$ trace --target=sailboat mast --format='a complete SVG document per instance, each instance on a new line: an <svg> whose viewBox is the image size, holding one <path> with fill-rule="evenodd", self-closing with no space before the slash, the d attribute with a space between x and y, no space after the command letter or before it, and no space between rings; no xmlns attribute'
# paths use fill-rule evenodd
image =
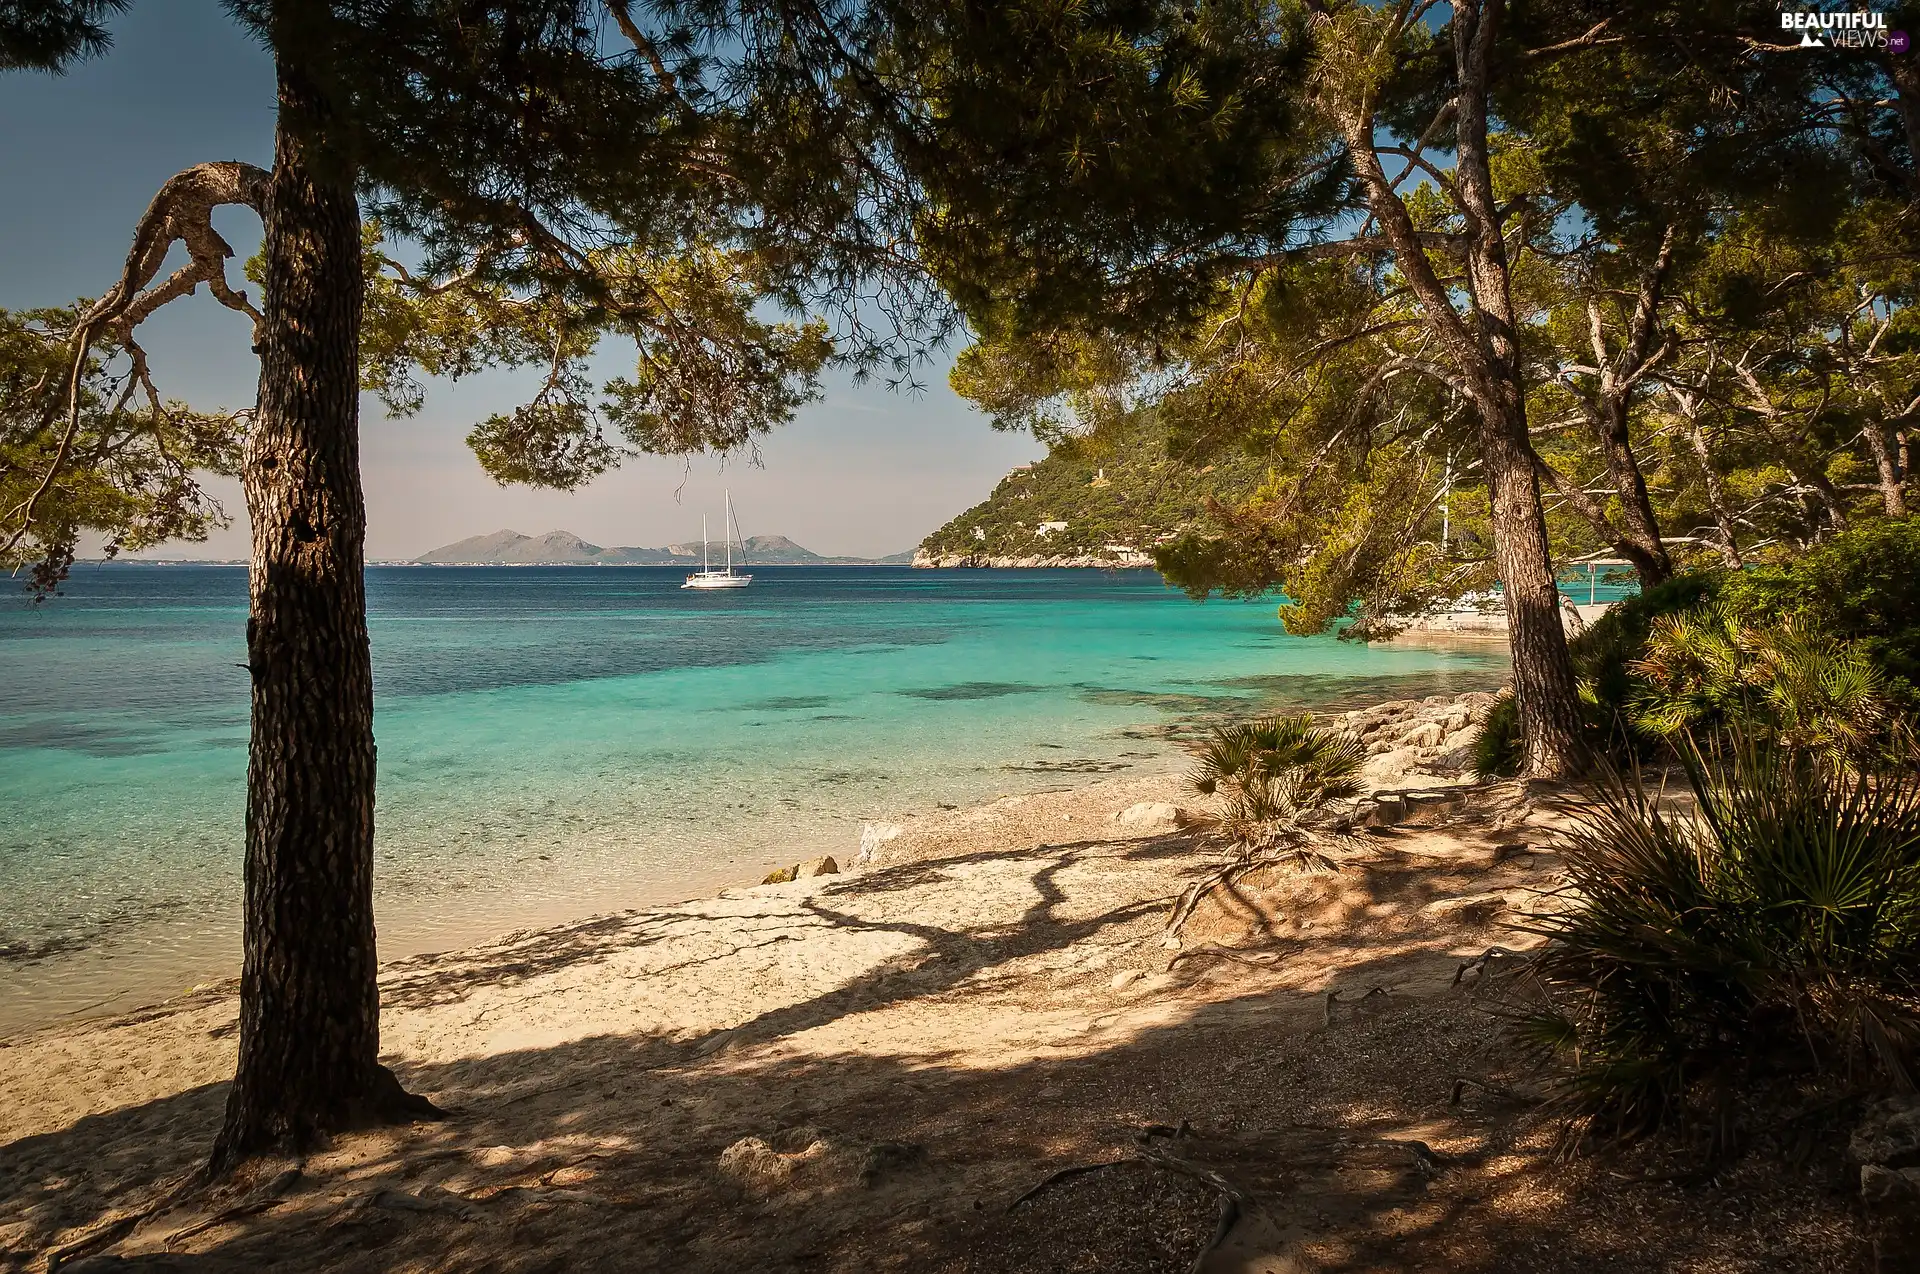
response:
<svg viewBox="0 0 1920 1274"><path fill-rule="evenodd" d="M723 532L727 538L727 573L731 576L731 553L732 543L730 490L725 493L725 516L729 525L723 527Z"/></svg>
<svg viewBox="0 0 1920 1274"><path fill-rule="evenodd" d="M702 518L703 532L703 555L702 574L709 573L708 529L706 516L703 512Z"/></svg>

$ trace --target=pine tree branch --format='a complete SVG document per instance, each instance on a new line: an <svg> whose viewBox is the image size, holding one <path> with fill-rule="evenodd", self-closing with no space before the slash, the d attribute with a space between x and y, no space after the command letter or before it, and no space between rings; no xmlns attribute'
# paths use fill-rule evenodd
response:
<svg viewBox="0 0 1920 1274"><path fill-rule="evenodd" d="M1526 51L1520 57L1527 62L1589 48L1625 43L1628 37L1606 35L1614 19L1606 18L1597 23L1580 36L1554 44Z"/></svg>
<svg viewBox="0 0 1920 1274"><path fill-rule="evenodd" d="M157 419L163 408L133 330L155 311L204 282L225 307L249 314L257 326L262 317L243 294L228 286L224 265L234 251L213 227L211 217L215 207L242 204L263 215L270 174L257 167L235 161L200 164L175 175L161 186L136 226L127 258L118 281L81 315L67 337L71 350L66 390L66 426L45 473L31 494L0 518L0 526L18 520L0 547L0 559L12 555L32 532L39 507L66 466L81 425L82 387L92 346L104 334L114 335L134 362L127 393L136 386L145 390ZM151 286L175 241L186 245L190 260L157 286Z"/></svg>

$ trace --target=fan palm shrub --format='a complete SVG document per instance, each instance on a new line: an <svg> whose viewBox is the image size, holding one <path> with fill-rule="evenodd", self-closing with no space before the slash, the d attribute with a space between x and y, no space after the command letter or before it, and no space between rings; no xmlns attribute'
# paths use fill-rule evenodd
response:
<svg viewBox="0 0 1920 1274"><path fill-rule="evenodd" d="M1311 826L1312 817L1336 801L1360 794L1358 775L1366 756L1362 745L1352 737L1314 725L1310 713L1291 716L1272 716L1216 728L1198 754L1188 782L1197 793L1225 797L1221 813L1197 821L1231 850L1231 861L1188 887L1177 900L1167 926L1174 932L1208 892L1253 870L1287 861L1324 866L1330 861L1318 850L1333 837Z"/></svg>
<svg viewBox="0 0 1920 1274"><path fill-rule="evenodd" d="M1476 778L1484 781L1517 775L1525 759L1517 699L1507 694L1492 704L1473 740L1472 768Z"/></svg>
<svg viewBox="0 0 1920 1274"><path fill-rule="evenodd" d="M1629 666L1638 682L1628 701L1633 724L1643 732L1670 740L1722 730L1771 740L1790 752L1812 753L1841 766L1869 765L1877 756L1907 752L1908 732L1891 705L1884 675L1861 646L1789 619L1772 626L1750 626L1727 604L1718 603L1653 621L1644 653Z"/></svg>
<svg viewBox="0 0 1920 1274"><path fill-rule="evenodd" d="M1273 716L1216 728L1197 756L1189 781L1194 790L1205 795L1225 794L1227 807L1214 826L1235 844L1257 851L1299 835L1301 820L1335 800L1356 796L1361 791L1357 776L1366 754L1357 739L1313 725L1310 713L1293 716Z"/></svg>
<svg viewBox="0 0 1920 1274"><path fill-rule="evenodd" d="M1920 1041L1920 781L1911 770L1869 774L1775 742L1744 739L1701 750L1685 743L1679 751L1694 798L1692 812L1673 812L1634 774L1606 784L1561 844L1574 888L1570 909L1534 918L1531 927L1552 940L1537 964L1550 998L1522 1021L1522 1033L1534 1043L1565 1045L1575 1058L1569 1091L1589 1117L1625 1132L1653 1127L1680 1108L1690 1089L1774 1068L1872 1070L1900 1087L1913 1088Z"/></svg>
<svg viewBox="0 0 1920 1274"><path fill-rule="evenodd" d="M1810 551L1787 560L1726 574L1718 592L1750 616L1786 617L1858 643L1886 678L1891 696L1910 707L1920 706L1920 516L1860 521Z"/></svg>

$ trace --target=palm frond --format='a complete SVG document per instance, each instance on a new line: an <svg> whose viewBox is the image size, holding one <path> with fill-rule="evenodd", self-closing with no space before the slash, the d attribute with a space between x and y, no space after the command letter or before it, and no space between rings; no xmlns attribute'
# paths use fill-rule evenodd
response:
<svg viewBox="0 0 1920 1274"><path fill-rule="evenodd" d="M1696 808L1678 816L1661 808L1636 775L1615 776L1562 841L1577 904L1568 911L1534 918L1533 929L1553 939L1539 965L1543 979L1585 1007L1575 1019L1579 1063L1568 1090L1590 1111L1625 1124L1656 1122L1683 1100L1691 1085L1791 1054L1825 1066L1867 1064L1897 1082L1910 1082L1920 1058L1920 779L1911 772L1867 775L1811 752L1751 738L1680 749Z"/></svg>

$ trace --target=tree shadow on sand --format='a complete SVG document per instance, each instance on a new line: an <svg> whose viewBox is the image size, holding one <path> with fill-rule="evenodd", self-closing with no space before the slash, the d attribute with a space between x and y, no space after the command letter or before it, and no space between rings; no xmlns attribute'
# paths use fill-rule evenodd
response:
<svg viewBox="0 0 1920 1274"><path fill-rule="evenodd" d="M1141 1162L1142 1136L1241 1189L1248 1200L1220 1258L1249 1243L1295 1271L1600 1272L1680 1268L1867 1270L1870 1259L1841 1189L1840 1151L1824 1142L1785 1180L1621 1181L1617 1162L1553 1163L1551 1121L1493 1098L1451 1104L1455 1076L1493 1074L1506 1065L1484 1009L1467 994L1369 996L1351 1010L1314 988L1235 989L1248 971L1229 962L1185 961L1167 993L1121 1000L1100 975L1070 986L1071 1029L1056 1004L1032 1009L982 982L1015 959L1143 932L1164 898L1073 916L1063 872L1191 851L1173 838L1118 846L1089 843L899 864L794 897L793 916L812 926L900 935L914 943L912 964L854 970L835 988L695 1037L644 1029L428 1063L392 1058L407 1084L452 1110L447 1122L353 1136L299 1166L267 1165L223 1194L159 1216L69 1270L501 1271L931 1271L935 1274L1188 1270L1215 1230L1219 1191L1196 1176ZM47 1248L135 1204L155 1183L196 1164L219 1125L223 1083L136 1104L0 1147L0 1269L42 1269ZM390 972L388 1007L427 1006L667 941L705 906L607 918L506 940L446 962L407 961ZM1017 921L971 930L852 914L859 895L912 889L982 862L1027 859L1032 897ZM919 1001L973 996L1009 1034L1057 1029L1060 1037L994 1063L974 1040L817 1044L816 1028ZM1351 944L1335 989L1397 984L1413 961L1448 962L1431 944L1398 936ZM1008 1206L1059 1168L1114 1163L1073 1177Z"/></svg>

